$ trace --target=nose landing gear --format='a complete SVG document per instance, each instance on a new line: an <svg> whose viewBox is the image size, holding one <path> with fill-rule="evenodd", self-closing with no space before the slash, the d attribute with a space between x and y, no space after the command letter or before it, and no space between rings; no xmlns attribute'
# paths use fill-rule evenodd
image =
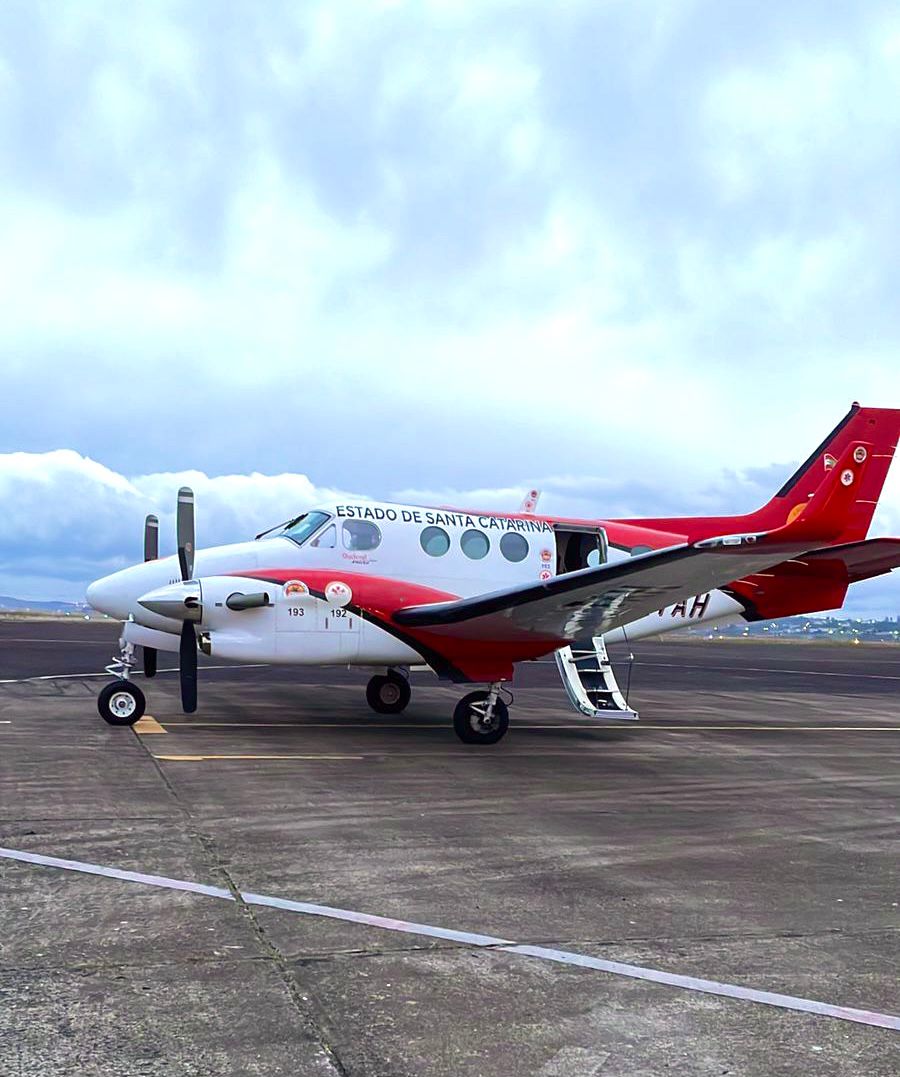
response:
<svg viewBox="0 0 900 1077"><path fill-rule="evenodd" d="M134 645L121 640L121 652L106 669L117 679L102 689L97 700L99 714L108 724L116 726L129 726L134 724L143 716L145 709L145 697L140 688L128 679L131 669L135 663Z"/></svg>
<svg viewBox="0 0 900 1077"><path fill-rule="evenodd" d="M453 717L454 730L461 741L468 744L487 745L497 743L507 732L509 725L509 712L507 704L499 698L500 684L494 682L487 691L476 691L465 696L456 706Z"/></svg>
<svg viewBox="0 0 900 1077"><path fill-rule="evenodd" d="M409 703L411 696L411 690L405 675L394 669L388 671L387 675L377 675L372 677L368 683L366 690L366 698L369 705L376 713L385 714L394 714L401 713Z"/></svg>

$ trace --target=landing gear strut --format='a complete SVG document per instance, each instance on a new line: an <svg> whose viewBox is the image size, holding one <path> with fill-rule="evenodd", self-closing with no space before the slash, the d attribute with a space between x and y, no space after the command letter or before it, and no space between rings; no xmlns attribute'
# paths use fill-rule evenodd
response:
<svg viewBox="0 0 900 1077"><path fill-rule="evenodd" d="M402 712L409 703L411 696L410 686L405 676L396 670L389 670L387 675L377 675L372 677L368 683L366 690L366 698L369 705L376 713L385 714L396 714Z"/></svg>
<svg viewBox="0 0 900 1077"><path fill-rule="evenodd" d="M497 743L507 732L509 724L509 713L507 704L499 697L500 687L499 683L493 683L487 691L476 691L465 696L455 707L453 719L454 729L457 735L464 743L485 745Z"/></svg>
<svg viewBox="0 0 900 1077"><path fill-rule="evenodd" d="M120 642L120 655L105 669L117 679L103 688L98 696L97 703L99 714L108 724L116 726L129 726L134 724L143 716L145 709L145 697L140 688L128 679L131 669L135 663L135 655L134 644L126 643L123 638Z"/></svg>

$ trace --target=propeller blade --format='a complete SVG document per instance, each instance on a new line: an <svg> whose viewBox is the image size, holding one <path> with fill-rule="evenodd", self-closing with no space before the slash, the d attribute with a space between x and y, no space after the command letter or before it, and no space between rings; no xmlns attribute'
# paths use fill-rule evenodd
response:
<svg viewBox="0 0 900 1077"><path fill-rule="evenodd" d="M184 713L194 713L197 708L197 674L198 656L197 641L193 622L185 621L182 625L179 652L179 668L182 705Z"/></svg>
<svg viewBox="0 0 900 1077"><path fill-rule="evenodd" d="M159 524L158 517L153 514L148 514L145 520L144 533L144 561L149 562L159 558ZM156 649L144 646L142 650L143 666L144 675L148 678L155 677L157 670L157 661L158 653Z"/></svg>
<svg viewBox="0 0 900 1077"><path fill-rule="evenodd" d="M159 521L156 515L151 514L146 517L144 532L144 562L158 559L159 555Z"/></svg>
<svg viewBox="0 0 900 1077"><path fill-rule="evenodd" d="M183 581L192 580L193 574L195 539L194 508L194 496L192 490L187 487L182 487L178 493L177 513L176 522L178 557Z"/></svg>

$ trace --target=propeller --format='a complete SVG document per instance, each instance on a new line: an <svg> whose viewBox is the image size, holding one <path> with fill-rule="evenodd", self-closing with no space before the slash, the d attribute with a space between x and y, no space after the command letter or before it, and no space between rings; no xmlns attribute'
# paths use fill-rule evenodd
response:
<svg viewBox="0 0 900 1077"><path fill-rule="evenodd" d="M157 516L150 514L145 518L144 537L144 561L146 562L158 559L159 553L159 522ZM144 674L148 679L156 676L158 652L156 648L145 646L142 648L143 668Z"/></svg>
<svg viewBox="0 0 900 1077"><path fill-rule="evenodd" d="M197 708L197 686L198 652L196 633L193 622L185 620L182 625L179 650L179 669L182 706L184 713L194 713Z"/></svg>
<svg viewBox="0 0 900 1077"><path fill-rule="evenodd" d="M182 624L179 651L179 671L182 706L185 713L194 713L197 708L197 682L198 650L196 632L193 620L185 619ZM192 579L194 562L195 539L194 496L191 488L181 487L178 493L176 523L178 558L182 579L185 583Z"/></svg>
<svg viewBox="0 0 900 1077"><path fill-rule="evenodd" d="M196 624L203 619L202 590L200 581L193 579L195 540L194 497L191 489L183 486L178 493L176 524L177 545L181 582L155 589L137 600L141 606L164 617L182 621L179 646L179 671L182 706L185 713L194 713L197 707L198 667L198 643ZM254 592L249 594L234 592L225 599L225 607L236 612L258 609L271 604L268 592ZM156 517L148 517L145 530L145 556L151 560L158 556L158 522ZM151 652L154 671L156 655L155 650L145 648L145 656Z"/></svg>

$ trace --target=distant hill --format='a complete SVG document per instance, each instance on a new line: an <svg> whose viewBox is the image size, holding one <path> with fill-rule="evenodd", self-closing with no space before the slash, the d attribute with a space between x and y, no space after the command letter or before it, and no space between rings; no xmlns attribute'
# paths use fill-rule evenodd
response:
<svg viewBox="0 0 900 1077"><path fill-rule="evenodd" d="M51 613L82 613L85 609L84 605L56 600L49 600L43 601L37 600L21 599L9 596L0 595L0 611L14 612L23 611L35 611Z"/></svg>

